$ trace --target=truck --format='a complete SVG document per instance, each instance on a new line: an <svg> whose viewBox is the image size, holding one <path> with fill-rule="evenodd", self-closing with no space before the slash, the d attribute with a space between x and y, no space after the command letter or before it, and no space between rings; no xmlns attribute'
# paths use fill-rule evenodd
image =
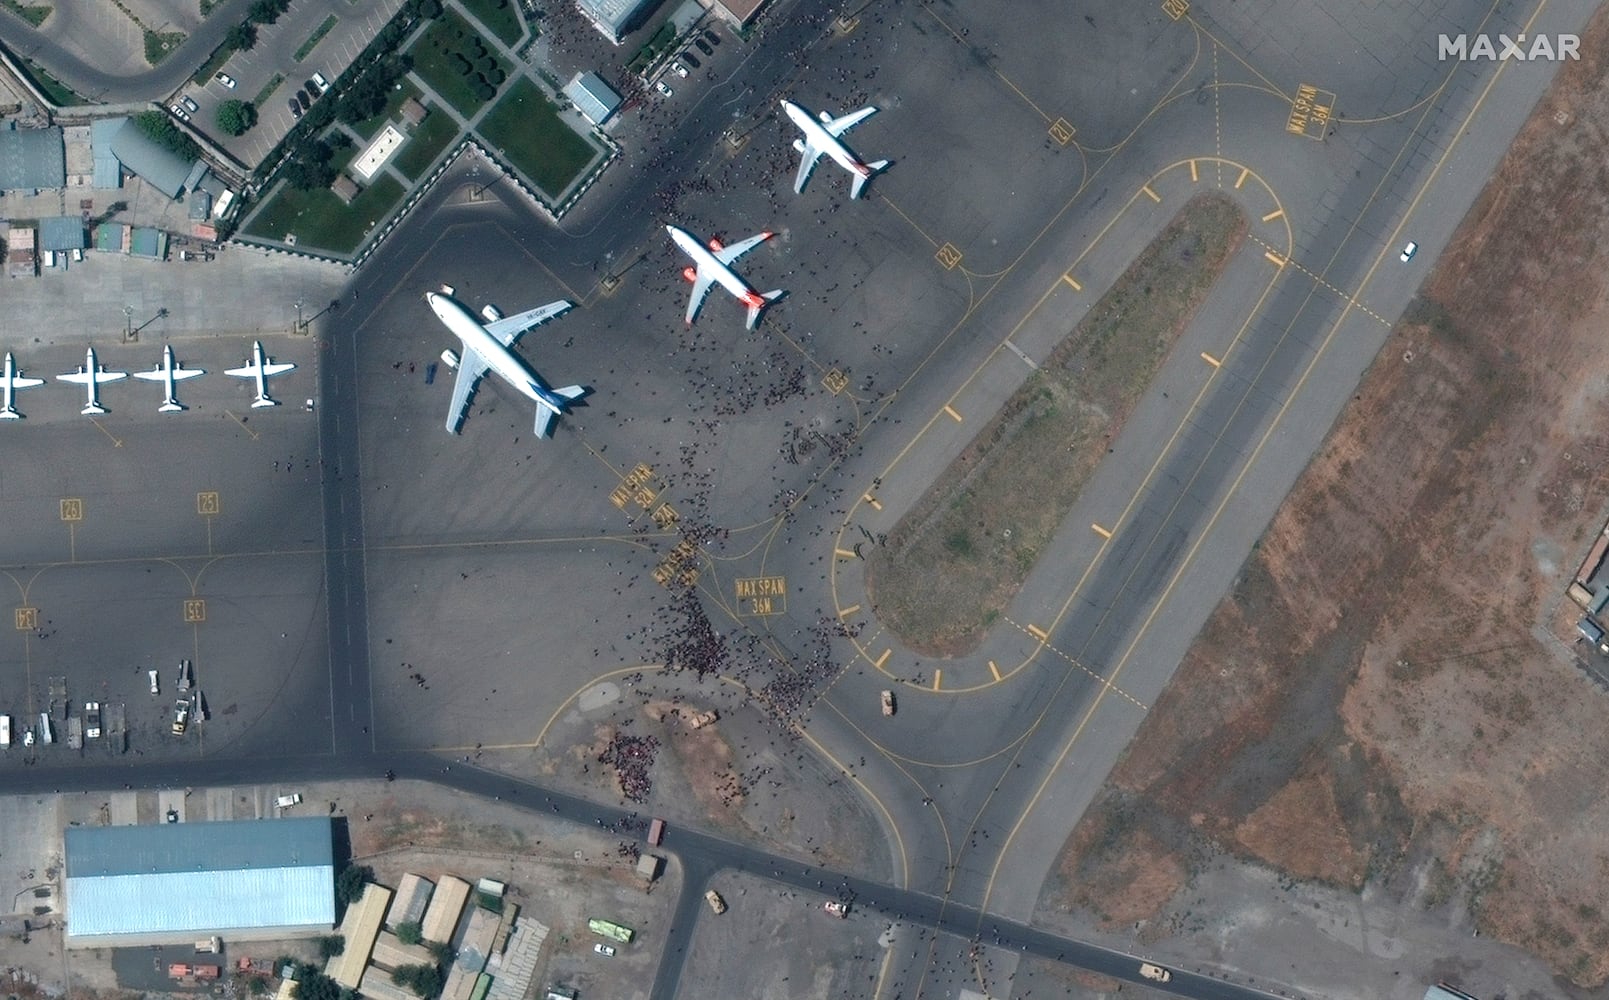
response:
<svg viewBox="0 0 1609 1000"><path fill-rule="evenodd" d="M194 948L197 953L217 953L220 948L220 939L216 935L196 942Z"/></svg>
<svg viewBox="0 0 1609 1000"><path fill-rule="evenodd" d="M1139 970L1142 977L1159 982L1169 982L1171 978L1171 972L1165 968L1149 963L1141 963Z"/></svg>
<svg viewBox="0 0 1609 1000"><path fill-rule="evenodd" d="M99 739L102 735L102 720L100 703L95 701L85 702L85 723L86 729L85 734L88 739Z"/></svg>
<svg viewBox="0 0 1609 1000"><path fill-rule="evenodd" d="M894 695L892 690L883 690L880 695L881 705L881 711L884 716L893 716L896 709Z"/></svg>
<svg viewBox="0 0 1609 1000"><path fill-rule="evenodd" d="M0 748L8 748L11 744L11 715L0 715Z"/></svg>
<svg viewBox="0 0 1609 1000"><path fill-rule="evenodd" d="M48 712L42 712L40 715L40 738L43 743L47 745L54 743L54 734Z"/></svg>
<svg viewBox="0 0 1609 1000"><path fill-rule="evenodd" d="M174 736L182 736L187 731L191 708L189 700L181 698L175 701L175 715L171 729Z"/></svg>
<svg viewBox="0 0 1609 1000"><path fill-rule="evenodd" d="M83 745L83 721L81 717L74 716L67 719L68 727L67 744L70 749L79 750Z"/></svg>
<svg viewBox="0 0 1609 1000"><path fill-rule="evenodd" d="M709 888L703 896L713 912L717 915L723 914L727 909L727 905L724 900L717 891Z"/></svg>
<svg viewBox="0 0 1609 1000"><path fill-rule="evenodd" d="M191 665L191 661L187 659L181 659L177 677L177 689L181 692L188 691L191 686L191 678L192 674Z"/></svg>
<svg viewBox="0 0 1609 1000"><path fill-rule="evenodd" d="M665 824L662 819L654 818L650 824L648 834L648 842L650 846L659 846L662 840Z"/></svg>
<svg viewBox="0 0 1609 1000"><path fill-rule="evenodd" d="M282 809L289 808L302 802L302 795L298 792L278 796L275 801L275 807Z"/></svg>
<svg viewBox="0 0 1609 1000"><path fill-rule="evenodd" d="M588 922L588 927L592 932L619 942L623 944L630 943L635 935L633 929L601 918L591 918Z"/></svg>

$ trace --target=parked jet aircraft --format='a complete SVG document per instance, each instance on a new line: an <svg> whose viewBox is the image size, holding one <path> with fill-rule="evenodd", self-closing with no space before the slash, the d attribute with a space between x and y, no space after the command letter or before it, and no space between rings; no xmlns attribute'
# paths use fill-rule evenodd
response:
<svg viewBox="0 0 1609 1000"><path fill-rule="evenodd" d="M157 366L151 371L134 373L135 378L150 381L160 381L164 383L165 399L159 407L159 412L178 412L187 409L176 400L176 382L206 374L202 369L187 369L175 361L171 345L165 345L162 364Z"/></svg>
<svg viewBox="0 0 1609 1000"><path fill-rule="evenodd" d="M226 370L226 374L236 377L256 380L256 397L250 406L257 408L276 406L280 404L268 395L267 384L268 377L293 370L297 366L292 363L275 363L265 353L260 341L254 341L252 356L243 367Z"/></svg>
<svg viewBox="0 0 1609 1000"><path fill-rule="evenodd" d="M14 400L15 390L35 387L44 383L44 379L23 377L16 367L11 353L7 352L4 363L3 375L0 375L0 388L3 388L3 405L0 405L0 419L19 419L23 416L15 409Z"/></svg>
<svg viewBox="0 0 1609 1000"><path fill-rule="evenodd" d="M104 365L98 364L94 347L89 347L86 352L86 363L75 373L69 373L58 376L58 380L86 385L86 405L80 410L83 415L96 415L109 412L99 403L98 390L100 384L119 381L127 377L128 373L107 371Z"/></svg>
<svg viewBox="0 0 1609 1000"><path fill-rule="evenodd" d="M549 438L556 416L569 413L569 404L584 397L590 390L580 385L551 388L511 347L524 332L572 308L572 303L562 300L504 318L488 306L484 324L454 298L451 286L444 286L441 292L427 293L426 300L438 318L462 342L462 356L448 349L441 354L443 362L458 372L445 426L450 433L457 434L463 425L473 395L480 380L489 369L537 404L534 429L539 438Z"/></svg>
<svg viewBox="0 0 1609 1000"><path fill-rule="evenodd" d="M824 153L854 175L851 192L852 199L859 198L868 180L890 164L885 159L867 165L845 146L840 137L855 125L876 113L877 108L869 106L851 114L835 119L825 112L820 113L820 123L805 109L792 101L782 100L781 105L786 114L804 132L804 139L793 141L793 148L803 155L794 190L796 194L802 192L818 160Z"/></svg>
<svg viewBox="0 0 1609 1000"><path fill-rule="evenodd" d="M685 323L691 326L712 284L717 282L748 307L746 327L751 330L755 329L762 311L770 303L782 297L786 293L779 289L761 294L735 273L730 265L756 246L772 237L774 233L766 231L728 247L713 238L709 243L709 250L684 229L668 225L666 229L676 244L696 262L683 270L684 276L693 286Z"/></svg>

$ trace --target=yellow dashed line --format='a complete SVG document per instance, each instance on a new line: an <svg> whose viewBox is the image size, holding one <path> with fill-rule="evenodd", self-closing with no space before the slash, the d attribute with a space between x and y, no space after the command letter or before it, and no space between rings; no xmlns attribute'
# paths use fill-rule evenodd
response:
<svg viewBox="0 0 1609 1000"><path fill-rule="evenodd" d="M1002 675L996 663L992 660L987 663L995 681L1001 681Z"/></svg>
<svg viewBox="0 0 1609 1000"><path fill-rule="evenodd" d="M1284 214L1282 209L1276 208L1275 210L1262 216L1261 221L1265 223L1271 222L1279 218Z"/></svg>
<svg viewBox="0 0 1609 1000"><path fill-rule="evenodd" d="M1113 533L1098 523L1091 523L1092 530L1104 539L1110 539Z"/></svg>
<svg viewBox="0 0 1609 1000"><path fill-rule="evenodd" d="M1049 643L1045 643L1043 647L1101 684L1108 689L1144 711L1148 710L1148 706L1099 675L1071 656ZM1043 633L1034 626L1030 625L1025 626L1005 617L1008 623L1033 635L1043 638Z"/></svg>
<svg viewBox="0 0 1609 1000"><path fill-rule="evenodd" d="M844 618L854 614L860 610L861 606L862 605L856 604L841 610L838 612L840 618Z"/></svg>
<svg viewBox="0 0 1609 1000"><path fill-rule="evenodd" d="M1146 186L1142 186L1141 191L1152 199L1155 203L1160 203L1162 198L1147 185Z"/></svg>
<svg viewBox="0 0 1609 1000"><path fill-rule="evenodd" d="M936 669L933 683L932 690L936 692L941 690L942 669Z"/></svg>
<svg viewBox="0 0 1609 1000"><path fill-rule="evenodd" d="M1206 352L1201 352L1201 358L1214 368L1217 368L1221 367L1221 361Z"/></svg>
<svg viewBox="0 0 1609 1000"><path fill-rule="evenodd" d="M1235 183L1234 187L1237 191L1240 189L1245 181L1249 177L1251 173L1249 169L1243 168Z"/></svg>
<svg viewBox="0 0 1609 1000"><path fill-rule="evenodd" d="M1036 626L1032 625L1027 625L1026 630L1042 642L1048 639L1048 634L1044 631Z"/></svg>
<svg viewBox="0 0 1609 1000"><path fill-rule="evenodd" d="M1063 274L1062 279L1076 291L1082 291L1082 286L1068 274Z"/></svg>
<svg viewBox="0 0 1609 1000"><path fill-rule="evenodd" d="M885 649L883 653L874 662L874 666L881 669L888 660L892 653L892 649Z"/></svg>
<svg viewBox="0 0 1609 1000"><path fill-rule="evenodd" d="M1290 265L1304 275L1350 304L1352 306L1388 328L1392 325L1390 321L1365 306L1354 297L1293 260L1281 258L1277 261L1281 266ZM1269 250L1264 254L1274 260L1273 252Z"/></svg>
<svg viewBox="0 0 1609 1000"><path fill-rule="evenodd" d="M963 417L951 406L947 404L943 409L945 413L957 422L961 422Z"/></svg>

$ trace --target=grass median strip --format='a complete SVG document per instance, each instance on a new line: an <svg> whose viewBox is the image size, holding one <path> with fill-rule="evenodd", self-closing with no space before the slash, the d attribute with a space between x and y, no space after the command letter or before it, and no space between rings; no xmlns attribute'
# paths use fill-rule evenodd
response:
<svg viewBox="0 0 1609 1000"><path fill-rule="evenodd" d="M27 21L34 27L40 27L53 11L53 7L49 5L37 4L26 4L16 0L4 0L5 6Z"/></svg>
<svg viewBox="0 0 1609 1000"><path fill-rule="evenodd" d="M339 19L336 15L330 14L321 24L295 52L293 56L294 61L301 62L336 25Z"/></svg>
<svg viewBox="0 0 1609 1000"><path fill-rule="evenodd" d="M868 558L866 581L880 620L910 648L925 655L958 655L974 649L1018 592L1129 415L1241 242L1247 223L1233 200L1210 192L1190 200L941 475Z"/></svg>

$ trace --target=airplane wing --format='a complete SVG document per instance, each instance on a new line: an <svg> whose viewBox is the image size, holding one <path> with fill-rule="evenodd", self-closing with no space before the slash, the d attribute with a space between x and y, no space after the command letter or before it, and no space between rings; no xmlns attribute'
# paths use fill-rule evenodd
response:
<svg viewBox="0 0 1609 1000"><path fill-rule="evenodd" d="M688 326L692 324L713 282L713 278L701 269L696 274L692 286L689 304L685 319Z"/></svg>
<svg viewBox="0 0 1609 1000"><path fill-rule="evenodd" d="M446 423L446 428L450 433L457 434L461 428L471 401L480 380L487 370L487 362L478 354L466 348L460 360Z"/></svg>
<svg viewBox="0 0 1609 1000"><path fill-rule="evenodd" d="M486 325L487 332L506 347L512 346L519 336L531 328L559 315L573 307L572 303L562 300L498 320Z"/></svg>
<svg viewBox="0 0 1609 1000"><path fill-rule="evenodd" d="M772 234L767 232L763 232L752 237L714 252L714 256L724 264L729 266L756 246L768 239Z"/></svg>
<svg viewBox="0 0 1609 1000"><path fill-rule="evenodd" d="M115 382L127 377L128 373L100 370L95 372L79 371L58 376L59 380L77 384L86 384L91 382L100 383Z"/></svg>
<svg viewBox="0 0 1609 1000"><path fill-rule="evenodd" d="M44 384L45 380L41 378L25 377L19 375L11 378L11 383L14 388L18 389L34 387Z"/></svg>
<svg viewBox="0 0 1609 1000"><path fill-rule="evenodd" d="M809 178L821 154L821 150L817 149L806 141L802 140L796 140L794 146L802 154L794 190L795 194L802 193Z"/></svg>
<svg viewBox="0 0 1609 1000"><path fill-rule="evenodd" d="M544 406L537 407L534 431L538 438L545 439L551 437L551 431L557 415L554 411Z"/></svg>
<svg viewBox="0 0 1609 1000"><path fill-rule="evenodd" d="M165 379L166 374L162 366L159 365L149 371L144 371L134 372L133 375L136 379L151 381L161 381ZM175 375L177 378L177 371Z"/></svg>
<svg viewBox="0 0 1609 1000"><path fill-rule="evenodd" d="M823 125L826 131L835 138L840 136L858 123L876 113L877 107L869 106L848 115L832 120L824 121Z"/></svg>
<svg viewBox="0 0 1609 1000"><path fill-rule="evenodd" d="M177 367L173 370L172 375L175 380L185 380L193 377L197 377L205 374L205 370L201 369L186 369L181 367Z"/></svg>

